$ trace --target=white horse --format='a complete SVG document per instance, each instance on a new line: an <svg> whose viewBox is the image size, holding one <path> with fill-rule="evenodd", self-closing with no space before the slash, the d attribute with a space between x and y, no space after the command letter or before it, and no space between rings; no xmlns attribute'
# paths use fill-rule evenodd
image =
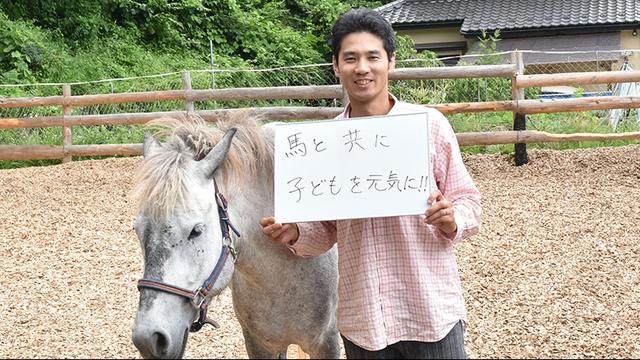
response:
<svg viewBox="0 0 640 360"><path fill-rule="evenodd" d="M133 342L143 357L164 358L183 357L189 331L196 331L206 323L216 323L206 317L206 308L210 300L231 283L234 310L242 328L247 352L251 358L273 358L286 356L287 345L297 344L313 358L339 358L339 339L335 317L337 298L337 254L335 248L320 257L304 258L296 256L283 245L272 244L262 233L258 219L273 214L273 128L258 125L254 119L235 120L209 127L201 120L191 118L186 120L162 119L153 122L165 127L166 142L161 143L150 136L145 136L144 161L137 176L134 192L139 202L139 210L134 226L142 247L144 259L144 276L139 282L140 299L132 336ZM233 241L230 233L235 231L234 223L242 236ZM227 211L223 193L228 196L229 206Z"/></svg>

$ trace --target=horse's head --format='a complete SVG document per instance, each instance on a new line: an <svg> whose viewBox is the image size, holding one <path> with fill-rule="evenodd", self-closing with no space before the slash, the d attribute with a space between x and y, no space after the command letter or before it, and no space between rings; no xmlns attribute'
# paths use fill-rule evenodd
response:
<svg viewBox="0 0 640 360"><path fill-rule="evenodd" d="M140 292L139 305L133 329L133 342L144 358L174 358L183 356L189 329L200 328L206 318L206 306L211 298L222 291L230 282L233 271L233 248L229 238L224 200L220 199L213 181L215 172L227 155L235 129L231 129L204 157L198 155L198 149L193 149L193 137L185 137L181 140L161 144L149 135L144 138L144 163L139 174L136 190L140 202L139 211L134 227L140 242L144 258L144 274L138 285ZM205 316L200 315L204 306Z"/></svg>

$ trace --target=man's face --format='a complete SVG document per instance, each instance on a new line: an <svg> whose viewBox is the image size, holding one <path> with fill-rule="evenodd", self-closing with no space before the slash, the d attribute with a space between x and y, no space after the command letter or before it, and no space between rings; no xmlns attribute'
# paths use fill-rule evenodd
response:
<svg viewBox="0 0 640 360"><path fill-rule="evenodd" d="M340 78L352 104L358 104L365 105L369 103L388 99L388 74L395 66L395 57L388 58L382 39L368 32L359 32L350 34L343 38L338 58L333 59L334 74Z"/></svg>

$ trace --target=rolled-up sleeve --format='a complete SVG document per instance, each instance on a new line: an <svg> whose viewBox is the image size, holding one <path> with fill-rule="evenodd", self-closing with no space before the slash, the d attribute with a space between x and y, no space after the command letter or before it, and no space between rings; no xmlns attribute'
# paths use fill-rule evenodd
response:
<svg viewBox="0 0 640 360"><path fill-rule="evenodd" d="M435 154L434 175L437 187L446 198L453 203L454 217L458 230L452 234L446 234L441 231L437 231L437 235L455 244L479 232L482 220L481 196L462 160L457 139L447 119L439 112L435 111L430 117L433 122L431 129L434 142Z"/></svg>
<svg viewBox="0 0 640 360"><path fill-rule="evenodd" d="M336 227L335 221L324 221L318 222L298 223L299 237L297 241L292 245L288 245L289 249L296 255L304 257L317 256L324 253L333 247L337 240Z"/></svg>

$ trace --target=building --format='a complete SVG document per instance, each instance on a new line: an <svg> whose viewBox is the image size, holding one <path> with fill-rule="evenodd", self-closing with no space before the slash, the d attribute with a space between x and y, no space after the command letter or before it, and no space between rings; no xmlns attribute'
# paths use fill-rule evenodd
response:
<svg viewBox="0 0 640 360"><path fill-rule="evenodd" d="M461 55L480 53L482 49L479 40L483 29L491 34L499 28L501 36L497 44L497 51L531 50L523 55L526 73L547 73L620 69L624 59L628 58L632 68L640 70L640 0L436 0L398 0L376 9L390 22L399 35L408 35L414 40L417 50L428 50L436 52L449 65L456 64ZM548 51L563 51L565 54L549 54Z"/></svg>

